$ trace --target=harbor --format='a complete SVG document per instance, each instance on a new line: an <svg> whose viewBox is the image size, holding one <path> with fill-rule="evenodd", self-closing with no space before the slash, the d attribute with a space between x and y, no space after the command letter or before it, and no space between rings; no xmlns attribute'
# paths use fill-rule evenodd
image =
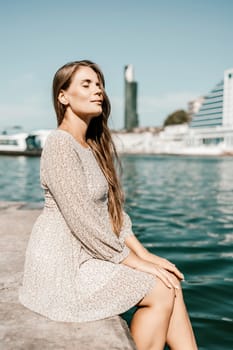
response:
<svg viewBox="0 0 233 350"><path fill-rule="evenodd" d="M199 129L192 129L186 124L181 125L171 126L163 128L159 131L152 128L138 128L131 132L122 131L112 132L113 140L117 150L121 154L142 154L165 155L188 156L233 156L233 127L214 127L209 130L205 128ZM34 132L28 133L22 133L10 135L0 135L0 155L25 156L40 156L47 137L52 130L35 130Z"/></svg>
<svg viewBox="0 0 233 350"><path fill-rule="evenodd" d="M111 223L118 226L120 192L112 172L111 151L116 151L107 145L110 133L121 163L116 170L125 200L124 209L131 218L133 232L139 240L151 253L169 260L184 274L185 279L181 282L185 303L197 342L197 350L232 350L233 306L232 294L233 226L233 49L232 41L233 25L233 1L145 1L89 2L72 0L67 2L36 1L2 1L1 12L1 45L0 146L0 318L0 350L136 350L131 334L141 350L158 349L189 350L189 330L173 317L166 317L166 325L157 321L165 315L162 311L152 315L148 311L152 305L162 307L168 299L154 299L149 308L139 311L130 334L129 327L137 306L110 318L82 323L56 322L26 308L18 301L19 288L29 275L33 278L29 288L32 297L40 305L47 299L46 313L61 296L57 311L64 315L63 299L74 295L72 307L69 300L66 305L72 313L82 307L87 313L91 305L82 286L87 287L93 295L101 282L98 297L110 284L104 284L105 276L113 277L111 273L96 273L94 268L90 270L96 278L92 285L89 271L83 284L76 268L75 240L69 235L72 249L67 255L64 243L67 239L55 214L57 207L51 199L51 195L66 218L69 229L77 224L75 218L80 217L85 227L81 208L76 216L71 209L84 203L85 215L92 213L87 223L88 229L80 231L79 241L86 234L96 213L92 211L92 203L83 200L83 193L107 214L117 219ZM110 299L97 297L92 306L107 312L119 301L119 307L143 285L136 281L134 289L128 279L123 279L124 291L131 287L124 299L118 288L110 288ZM56 143L51 139L52 150L44 148L49 134L59 126L71 134ZM51 214L42 229L38 220L29 246L30 235L36 219L43 210L45 200ZM101 196L101 185L95 161L99 164L110 185L110 192ZM78 67L80 61L94 62L93 71ZM65 266L68 261L74 273L68 282L63 278L68 276ZM60 237L62 242L58 249L55 241ZM33 244L36 231L38 239L32 252ZM36 296L38 281L42 292ZM92 247L84 243L84 253ZM37 266L45 260L41 273ZM29 269L24 269L25 260L29 262ZM64 273L59 274L58 261ZM72 186L71 192L65 188L67 184ZM41 187L41 179L48 190ZM43 278L52 282L47 286ZM108 225L108 219L99 222ZM50 263L53 252L54 264ZM81 191L76 191L81 182ZM71 226L69 217L73 217Z"/></svg>

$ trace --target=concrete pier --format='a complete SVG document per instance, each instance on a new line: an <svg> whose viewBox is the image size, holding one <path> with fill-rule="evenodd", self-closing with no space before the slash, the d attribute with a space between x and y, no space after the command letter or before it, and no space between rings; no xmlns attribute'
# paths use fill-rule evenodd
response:
<svg viewBox="0 0 233 350"><path fill-rule="evenodd" d="M18 301L18 289L22 280L25 251L32 226L41 209L37 204L28 204L21 202L0 202L0 297L0 349L5 350L32 350L62 349L75 350L136 350L135 346L126 323L120 316L113 317L103 320L93 322L79 323L75 323L55 322L48 319L23 307Z"/></svg>

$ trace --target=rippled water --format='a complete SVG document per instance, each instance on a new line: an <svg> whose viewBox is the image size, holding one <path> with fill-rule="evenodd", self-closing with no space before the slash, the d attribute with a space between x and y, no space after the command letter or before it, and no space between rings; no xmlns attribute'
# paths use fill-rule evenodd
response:
<svg viewBox="0 0 233 350"><path fill-rule="evenodd" d="M126 208L132 219L135 233L144 245L154 253L165 257L175 263L185 275L186 280L183 284L185 298L199 346L200 350L225 350L233 348L232 334L233 328L232 299L233 275L232 271L233 251L233 158L197 158L150 156L126 156L122 157L124 173L123 182L127 197ZM0 157L0 200L43 201L42 192L39 186L39 158L9 157ZM133 310L123 316L129 321Z"/></svg>
<svg viewBox="0 0 233 350"><path fill-rule="evenodd" d="M123 158L124 166L124 183L126 188L128 211L134 221L134 228L139 238L153 253L166 257L175 263L185 275L186 281L183 285L185 297L199 345L199 349L233 349L232 334L233 329L232 316L233 305L232 298L233 277L232 270L233 244L233 159L229 158L219 159L140 156L128 156Z"/></svg>

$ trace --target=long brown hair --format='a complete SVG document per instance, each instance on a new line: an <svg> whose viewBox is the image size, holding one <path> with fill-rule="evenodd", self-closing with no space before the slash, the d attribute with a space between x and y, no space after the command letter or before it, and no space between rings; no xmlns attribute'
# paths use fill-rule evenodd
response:
<svg viewBox="0 0 233 350"><path fill-rule="evenodd" d="M98 66L93 62L86 60L76 61L68 63L61 67L56 73L53 80L53 102L56 113L58 126L62 123L66 108L58 99L60 91L68 89L72 81L74 75L80 67L85 66L92 68L96 73L99 79L102 89L103 96L102 113L101 115L92 119L88 127L86 135L86 139L94 154L108 182L109 187L108 196L108 206L112 227L114 232L119 236L123 221L123 216L122 212L123 204L123 194L117 173L117 169L121 169L121 165L107 123L111 109L110 102L104 88L105 86L105 82L103 74Z"/></svg>

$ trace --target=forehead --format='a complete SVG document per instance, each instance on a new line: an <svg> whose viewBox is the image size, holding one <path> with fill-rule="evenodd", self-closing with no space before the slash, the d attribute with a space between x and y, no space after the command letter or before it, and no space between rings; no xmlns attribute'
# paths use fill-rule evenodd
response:
<svg viewBox="0 0 233 350"><path fill-rule="evenodd" d="M74 75L72 80L75 81L92 80L90 81L99 81L99 78L97 74L92 68L84 66L81 66L74 74Z"/></svg>

